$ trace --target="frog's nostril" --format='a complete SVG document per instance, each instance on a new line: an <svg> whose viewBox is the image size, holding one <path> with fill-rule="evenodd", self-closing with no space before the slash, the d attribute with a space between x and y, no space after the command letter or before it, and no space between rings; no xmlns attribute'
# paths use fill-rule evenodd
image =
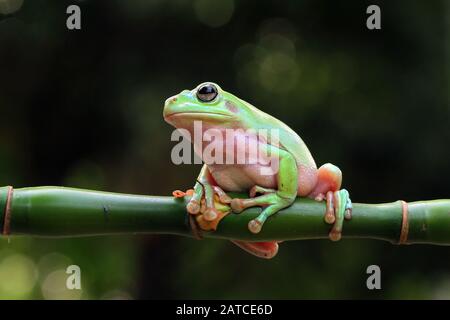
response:
<svg viewBox="0 0 450 320"><path fill-rule="evenodd" d="M169 105L177 101L177 96L173 96L168 98L167 98L165 102L165 105Z"/></svg>

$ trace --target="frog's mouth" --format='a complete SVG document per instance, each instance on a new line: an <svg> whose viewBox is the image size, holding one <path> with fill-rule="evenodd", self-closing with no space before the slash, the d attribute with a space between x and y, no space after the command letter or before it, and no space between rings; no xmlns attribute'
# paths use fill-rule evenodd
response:
<svg viewBox="0 0 450 320"><path fill-rule="evenodd" d="M208 119L212 117L215 118L231 118L232 116L233 115L223 113L205 112L185 111L187 112L182 111L184 112L174 112L166 115L165 118L168 118L176 116L180 116L187 117L203 119L202 118Z"/></svg>

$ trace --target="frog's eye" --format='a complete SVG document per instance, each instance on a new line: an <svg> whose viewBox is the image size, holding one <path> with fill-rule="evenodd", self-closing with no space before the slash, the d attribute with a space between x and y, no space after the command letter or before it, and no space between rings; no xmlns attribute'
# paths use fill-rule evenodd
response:
<svg viewBox="0 0 450 320"><path fill-rule="evenodd" d="M218 94L218 91L216 87L212 84L203 84L197 91L197 97L200 101L205 102L209 102L214 100Z"/></svg>

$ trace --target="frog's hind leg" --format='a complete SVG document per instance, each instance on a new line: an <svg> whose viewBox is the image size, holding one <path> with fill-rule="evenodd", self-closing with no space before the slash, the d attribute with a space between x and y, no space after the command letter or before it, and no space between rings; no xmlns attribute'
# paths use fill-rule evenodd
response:
<svg viewBox="0 0 450 320"><path fill-rule="evenodd" d="M318 170L318 178L316 186L313 191L308 196L318 201L326 200L326 205L325 222L329 224L333 224L333 227L329 235L330 239L337 242L341 237L343 223L344 219L351 219L352 204L347 190L343 189L339 190L342 183L342 173L339 168L329 163L322 165Z"/></svg>

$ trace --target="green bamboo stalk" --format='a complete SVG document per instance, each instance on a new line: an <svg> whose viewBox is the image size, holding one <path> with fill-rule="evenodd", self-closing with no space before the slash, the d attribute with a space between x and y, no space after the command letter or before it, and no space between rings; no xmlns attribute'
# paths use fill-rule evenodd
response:
<svg viewBox="0 0 450 320"><path fill-rule="evenodd" d="M11 235L26 235L52 237L70 237L115 234L170 234L184 236L194 236L189 226L186 210L186 198L177 199L169 196L149 196L112 193L60 187L34 187L30 188L15 189L10 199L9 228ZM204 238L234 239L256 241L314 239L327 238L331 227L323 221L325 203L299 197L292 206L281 211L269 219L260 233L255 235L249 232L247 228L248 221L256 217L261 209L255 208L248 209L240 214L230 214L221 221L217 230L203 233ZM352 220L344 222L343 238L372 238L398 243L402 226L402 201L381 204L364 204L354 203ZM408 204L408 220L409 224L408 243L425 243L443 245L450 245L450 199L412 202ZM0 192L0 213L4 214L8 197L8 187L1 187ZM0 226L3 231L5 217L2 217Z"/></svg>

